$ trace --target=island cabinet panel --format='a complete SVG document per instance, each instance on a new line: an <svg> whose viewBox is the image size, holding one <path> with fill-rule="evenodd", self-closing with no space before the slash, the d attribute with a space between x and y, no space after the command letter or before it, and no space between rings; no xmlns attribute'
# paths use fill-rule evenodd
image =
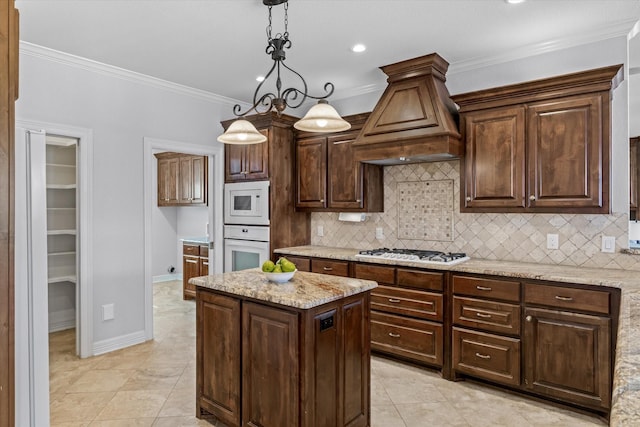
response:
<svg viewBox="0 0 640 427"><path fill-rule="evenodd" d="M598 409L610 408L611 388L611 319L606 317L537 308L525 308L524 346L525 364L525 382L526 388L548 396Z"/></svg>
<svg viewBox="0 0 640 427"><path fill-rule="evenodd" d="M213 414L222 421L230 425L240 425L240 400L241 380L237 374L240 370L241 344L241 320L240 301L234 298L208 293L200 293L197 305L198 314L197 323L197 359L198 381L197 416L208 413ZM218 351L206 351L214 347Z"/></svg>
<svg viewBox="0 0 640 427"><path fill-rule="evenodd" d="M370 423L370 296L365 292L305 310L251 300L197 287L197 417L217 419L230 426L368 427Z"/></svg>
<svg viewBox="0 0 640 427"><path fill-rule="evenodd" d="M243 337L242 354L242 415L243 425L256 426L294 426L298 424L299 363L298 358L298 314L258 304L247 302L242 306L242 333Z"/></svg>

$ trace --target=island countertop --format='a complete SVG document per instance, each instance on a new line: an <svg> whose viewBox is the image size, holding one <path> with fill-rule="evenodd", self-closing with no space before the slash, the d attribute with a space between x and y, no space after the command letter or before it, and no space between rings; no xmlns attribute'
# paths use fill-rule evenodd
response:
<svg viewBox="0 0 640 427"><path fill-rule="evenodd" d="M276 253L302 256L337 259L342 260L423 268L427 269L501 276L525 279L542 280L619 288L621 292L621 297L614 371L609 426L624 426L640 424L640 272L630 270L590 268L493 260L474 259L455 265L426 265L410 261L392 260L364 259L356 257L358 249L315 246L302 246L277 249ZM637 256L629 252L620 256Z"/></svg>
<svg viewBox="0 0 640 427"><path fill-rule="evenodd" d="M297 271L294 276L289 282L281 283L276 283L268 281L259 268L206 276L189 279L189 283L199 287L220 291L234 295L247 297L262 301L302 309L309 309L330 302L373 289L378 285L374 281Z"/></svg>

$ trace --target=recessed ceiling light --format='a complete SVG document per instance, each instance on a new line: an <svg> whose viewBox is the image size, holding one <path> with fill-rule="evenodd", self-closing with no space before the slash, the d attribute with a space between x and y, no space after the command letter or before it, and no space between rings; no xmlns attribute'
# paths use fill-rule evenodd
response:
<svg viewBox="0 0 640 427"><path fill-rule="evenodd" d="M365 51L366 50L366 46L363 44L356 44L352 46L351 50L355 53L360 53Z"/></svg>
<svg viewBox="0 0 640 427"><path fill-rule="evenodd" d="M506 3L511 4L517 4L525 2L525 0L505 0Z"/></svg>
<svg viewBox="0 0 640 427"><path fill-rule="evenodd" d="M259 76L257 76L256 79L257 82L261 82L265 80L265 77L261 75Z"/></svg>

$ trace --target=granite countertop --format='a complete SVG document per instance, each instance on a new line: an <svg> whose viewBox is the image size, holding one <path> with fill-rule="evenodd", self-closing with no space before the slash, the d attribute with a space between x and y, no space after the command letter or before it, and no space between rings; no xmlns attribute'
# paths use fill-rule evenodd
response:
<svg viewBox="0 0 640 427"><path fill-rule="evenodd" d="M193 244L208 244L209 242L209 238L205 236L201 236L203 237L193 237L183 238L179 239L184 243Z"/></svg>
<svg viewBox="0 0 640 427"><path fill-rule="evenodd" d="M628 270L591 268L491 260L474 259L455 265L427 265L408 261L392 260L376 260L357 258L358 249L339 248L315 246L301 246L275 250L278 254L315 257L423 268L509 277L611 287L621 289L621 301L612 395L612 407L610 413L610 426L625 426L640 424L640 272Z"/></svg>
<svg viewBox="0 0 640 427"><path fill-rule="evenodd" d="M352 295L371 290L378 285L373 281L297 271L291 281L280 284L268 281L259 268L251 269L208 276L198 277L190 279L189 283L197 286L272 303L303 309L308 309Z"/></svg>

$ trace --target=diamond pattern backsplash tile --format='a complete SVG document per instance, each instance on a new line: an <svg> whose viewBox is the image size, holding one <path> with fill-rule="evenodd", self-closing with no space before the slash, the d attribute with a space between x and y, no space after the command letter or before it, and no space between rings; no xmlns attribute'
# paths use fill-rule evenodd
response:
<svg viewBox="0 0 640 427"><path fill-rule="evenodd" d="M338 221L338 213L312 213L312 231L322 225L324 229L324 237L319 237L312 232L311 244L316 245L368 249L380 247L426 249L466 253L473 258L604 268L618 268L640 271L640 256L619 253L620 249L628 247L628 214L598 215L568 214L542 214L460 213L460 161L452 161L390 166L384 167L384 212L367 214L367 220L358 224ZM616 237L616 254L600 252L602 235ZM546 250L546 237L548 233L559 234L559 250ZM409 188L417 192L409 200L400 193ZM384 238L376 240L376 228L382 228ZM448 238L443 238L442 231L446 228L452 235ZM432 194L432 185L445 192ZM446 199L450 197L452 209L446 206ZM424 204L415 202L428 198ZM424 208L424 215L418 213Z"/></svg>

